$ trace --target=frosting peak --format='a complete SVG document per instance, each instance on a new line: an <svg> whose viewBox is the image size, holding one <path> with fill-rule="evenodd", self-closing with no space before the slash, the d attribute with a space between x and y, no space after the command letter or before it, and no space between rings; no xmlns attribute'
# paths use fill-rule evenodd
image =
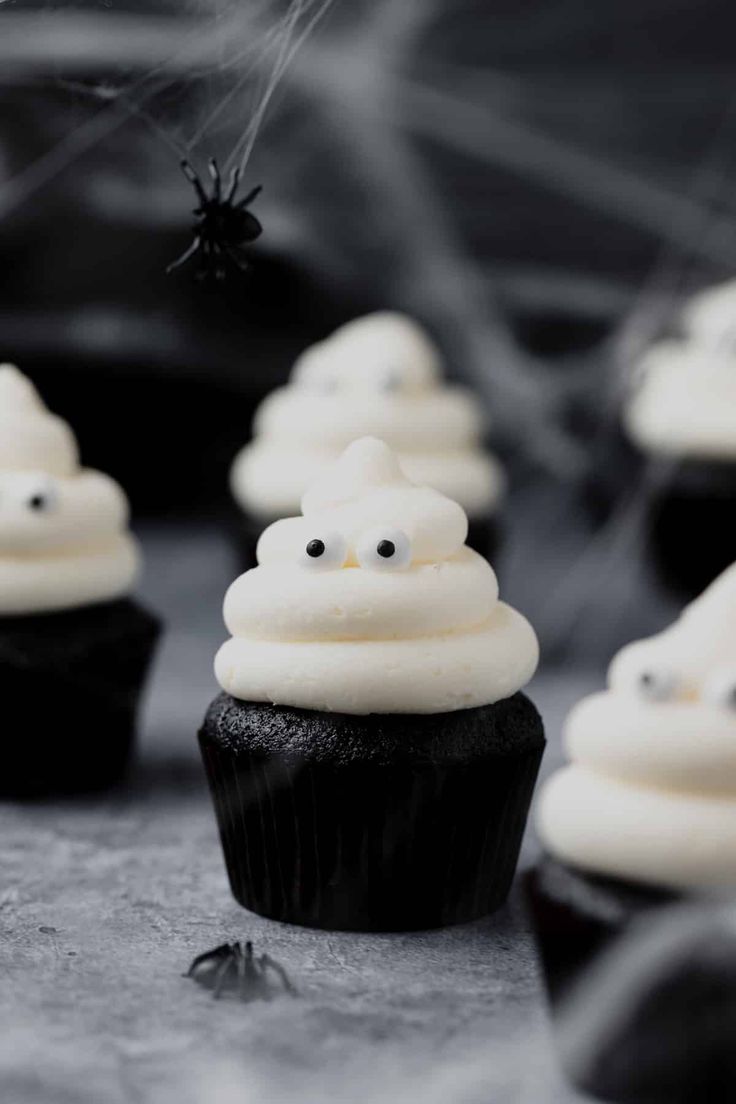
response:
<svg viewBox="0 0 736 1104"><path fill-rule="evenodd" d="M232 637L218 652L215 670L222 688L238 698L350 713L443 712L490 703L513 694L532 676L538 656L535 634L523 617L499 601L496 577L487 561L463 545L468 523L462 508L436 491L411 483L388 446L373 437L355 441L304 496L303 516L277 521L264 532L258 545L258 567L236 579L225 598L224 616Z"/></svg>
<svg viewBox="0 0 736 1104"><path fill-rule="evenodd" d="M541 795L538 824L545 844L561 858L596 872L678 888L736 884L736 564L728 568L665 632L623 648L610 665L608 690L585 699L570 713L564 733L572 764L552 777Z"/></svg>
<svg viewBox="0 0 736 1104"><path fill-rule="evenodd" d="M65 422L48 411L33 384L13 365L3 363L0 367L0 470L23 470L34 469L54 475L69 476L78 465L78 450L72 431Z"/></svg>
<svg viewBox="0 0 736 1104"><path fill-rule="evenodd" d="M483 420L478 402L465 389L441 382L438 350L418 325L401 314L381 312L348 323L326 339L306 350L295 364L289 384L272 392L259 407L254 422L255 439L235 458L231 480L234 495L245 508L268 518L296 512L303 492L351 441L371 434L386 440L398 453L401 465L411 478L434 487L460 502L472 514L480 514L493 507L501 491L502 477L498 463L480 448Z"/></svg>
<svg viewBox="0 0 736 1104"><path fill-rule="evenodd" d="M1 365L0 370L0 615L19 615L71 608L114 598L128 592L137 572L138 555L135 544L127 532L128 508L124 494L115 482L99 472L80 468L76 441L67 423L48 412L32 383L12 365Z"/></svg>

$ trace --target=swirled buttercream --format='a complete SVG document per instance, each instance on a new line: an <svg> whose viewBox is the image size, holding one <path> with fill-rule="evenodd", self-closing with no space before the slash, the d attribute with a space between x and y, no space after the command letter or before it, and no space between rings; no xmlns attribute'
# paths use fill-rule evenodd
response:
<svg viewBox="0 0 736 1104"><path fill-rule="evenodd" d="M258 546L259 566L239 577L228 590L224 606L225 623L232 635L217 654L214 671L222 688L239 699L350 713L436 713L489 704L512 695L529 680L537 664L538 650L533 629L519 613L498 600L497 580L488 562L464 545L468 522L461 507L436 491L410 483L388 445L372 437L353 442L303 497L303 516L277 521L264 532Z"/></svg>
<svg viewBox="0 0 736 1104"><path fill-rule="evenodd" d="M22 615L66 609L119 597L130 590L137 572L138 554L134 540L127 531L128 508L124 493L112 479L96 471L80 468L75 438L67 424L47 411L33 386L13 365L0 366L0 615Z"/></svg>
<svg viewBox="0 0 736 1104"><path fill-rule="evenodd" d="M498 462L479 446L484 423L476 399L464 388L442 384L438 353L418 325L398 314L381 312L351 322L305 352L295 364L289 384L271 393L258 409L254 423L254 439L236 457L231 476L232 493L244 508L263 517L278 517L297 512L302 494L318 475L352 441L364 435L378 435L397 451L405 472L415 482L432 486L461 504L472 517L493 509L503 489L503 474Z"/></svg>
<svg viewBox="0 0 736 1104"><path fill-rule="evenodd" d="M570 712L564 736L571 763L548 780L540 795L538 825L541 838L553 854L591 872L674 888L720 887L736 885L736 568L734 564L685 610L676 623L660 635L625 647L611 663L608 689L583 700Z"/></svg>
<svg viewBox="0 0 736 1104"><path fill-rule="evenodd" d="M647 351L639 365L637 387L624 410L624 422L630 436L644 449L660 455L711 460L736 460L736 280L695 296L684 310L682 317L683 336L679 339L658 342Z"/></svg>

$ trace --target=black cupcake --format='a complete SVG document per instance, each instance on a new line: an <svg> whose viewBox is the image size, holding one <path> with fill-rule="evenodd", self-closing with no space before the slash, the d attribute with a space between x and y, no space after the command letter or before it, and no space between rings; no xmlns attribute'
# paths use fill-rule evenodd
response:
<svg viewBox="0 0 736 1104"><path fill-rule="evenodd" d="M0 680L7 731L0 754L0 795L5 796L36 796L92 790L109 784L123 775L133 744L137 703L159 631L157 619L127 598L139 565L136 545L126 530L128 510L123 492L112 480L98 472L80 468L74 439L67 425L47 412L31 384L13 366L0 367Z"/></svg>
<svg viewBox="0 0 736 1104"><path fill-rule="evenodd" d="M736 307L736 282L732 281L694 297L683 313L679 337L658 343L647 352L639 368L638 385L626 408L624 422L631 439L645 461L655 461L663 469L651 511L651 549L664 582L685 597L694 597L736 558L736 528L731 522L736 506L736 353L734 346Z"/></svg>
<svg viewBox="0 0 736 1104"><path fill-rule="evenodd" d="M428 484L460 502L470 519L467 543L485 557L495 556L498 540L498 506L503 493L504 475L498 460L482 448L483 421L478 401L462 388L441 382L438 351L417 324L402 315L383 312L353 321L307 351L297 361L289 384L271 393L256 412L253 440L236 456L231 475L232 492L240 509L234 532L244 570L256 565L255 548L261 532L278 518L299 514L302 493L351 440L372 433L396 449L407 475L418 483Z"/></svg>
<svg viewBox="0 0 736 1104"><path fill-rule="evenodd" d="M547 853L530 875L527 888L544 973L557 1025L561 1012L616 942L668 906L700 900L736 886L736 567L730 567L686 610L675 624L656 637L626 647L612 663L609 689L582 701L569 716L565 735L572 763L551 776L539 794L538 829ZM624 1093L610 1099L626 1101L630 1098ZM592 1091L605 1092L602 1083Z"/></svg>
<svg viewBox="0 0 736 1104"><path fill-rule="evenodd" d="M736 910L733 903L714 903L662 908L628 929L573 991L560 1011L558 1035L563 1063L577 1086L601 1099L626 1104L689 1104L736 1099Z"/></svg>
<svg viewBox="0 0 736 1104"><path fill-rule="evenodd" d="M535 669L538 647L532 630L521 616L497 600L497 585L490 565L463 545L466 523L462 510L436 491L411 485L384 443L365 438L353 444L304 497L304 516L275 523L261 539L261 565L234 582L225 601L225 620L233 636L219 651L215 671L224 691L211 706L199 735L233 894L246 907L273 918L322 928L400 930L456 923L489 913L504 901L512 878L544 742L541 720L532 704L518 691Z"/></svg>

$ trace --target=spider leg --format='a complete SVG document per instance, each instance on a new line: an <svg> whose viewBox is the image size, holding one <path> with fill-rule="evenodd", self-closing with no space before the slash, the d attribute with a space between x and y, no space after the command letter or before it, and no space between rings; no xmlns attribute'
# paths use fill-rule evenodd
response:
<svg viewBox="0 0 736 1104"><path fill-rule="evenodd" d="M166 274L169 274L187 262L199 250L202 245L202 241L201 236L197 235L191 245L182 253L180 257L166 267Z"/></svg>
<svg viewBox="0 0 736 1104"><path fill-rule="evenodd" d="M298 995L297 990L289 978L283 966L274 960L267 954L262 954L259 960L264 973L269 968L277 975L281 982L285 991L294 996Z"/></svg>
<svg viewBox="0 0 736 1104"><path fill-rule="evenodd" d="M244 1001L248 999L247 994L248 985L247 974L247 962L246 957L243 953L242 947L239 942L237 945L237 965L239 997Z"/></svg>
<svg viewBox="0 0 736 1104"><path fill-rule="evenodd" d="M241 169L237 166L235 166L232 171L226 196L225 201L228 204L232 204L239 185L241 174Z"/></svg>
<svg viewBox="0 0 736 1104"><path fill-rule="evenodd" d="M262 185L258 185L251 190L248 194L235 205L239 209L247 207L258 195L262 191L263 187Z"/></svg>
<svg viewBox="0 0 736 1104"><path fill-rule="evenodd" d="M187 159L183 159L180 163L181 169L187 179L195 189L198 198L201 204L206 204L208 199L198 174Z"/></svg>
<svg viewBox="0 0 736 1104"><path fill-rule="evenodd" d="M219 999L227 981L227 976L235 964L235 959L231 948L231 953L228 957L224 959L217 971L215 978L213 989L213 999Z"/></svg>
<svg viewBox="0 0 736 1104"><path fill-rule="evenodd" d="M208 163L208 169L213 182L213 197L218 204L221 200L221 179L219 169L215 159L211 158Z"/></svg>
<svg viewBox="0 0 736 1104"><path fill-rule="evenodd" d="M237 249L230 247L225 247L225 253L229 260L242 272L250 272L251 266L245 257L240 255Z"/></svg>
<svg viewBox="0 0 736 1104"><path fill-rule="evenodd" d="M201 965L211 960L219 960L226 956L229 951L229 944L223 944L212 950L199 955L193 960L188 970L184 976L191 977Z"/></svg>

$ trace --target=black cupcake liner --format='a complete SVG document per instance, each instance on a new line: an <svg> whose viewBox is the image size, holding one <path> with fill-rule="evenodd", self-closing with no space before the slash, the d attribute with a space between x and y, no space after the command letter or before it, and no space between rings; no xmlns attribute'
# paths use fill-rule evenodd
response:
<svg viewBox="0 0 736 1104"><path fill-rule="evenodd" d="M595 959L612 945L613 941L624 933L632 922L651 911L678 902L682 896L666 890L587 874L549 857L544 857L525 877L525 890L530 909L546 987L552 1006L556 1007Z"/></svg>
<svg viewBox="0 0 736 1104"><path fill-rule="evenodd" d="M199 736L233 895L244 907L274 919L328 929L365 930L412 930L463 922L491 913L504 902L511 884L544 743L542 724L535 708L521 693L496 705L439 715L351 716L240 702L223 693L212 703Z"/></svg>
<svg viewBox="0 0 736 1104"><path fill-rule="evenodd" d="M732 523L736 510L736 462L720 463L690 460L681 463L670 480L654 501L651 516L651 547L657 569L665 584L684 599L695 598L724 570L736 560L736 526Z"/></svg>
<svg viewBox="0 0 736 1104"><path fill-rule="evenodd" d="M257 566L256 547L261 534L276 519L239 513L231 522L231 531L239 568L243 572ZM495 514L480 518L474 518L469 521L468 536L466 541L468 545L493 564L501 544L501 527Z"/></svg>
<svg viewBox="0 0 736 1104"><path fill-rule="evenodd" d="M130 758L134 741L137 704L160 630L159 621L127 598L74 610L24 616L0 617L0 697L3 703L4 736L0 746L0 797L37 797L88 792L103 788L122 778Z"/></svg>
<svg viewBox="0 0 736 1104"><path fill-rule="evenodd" d="M557 1033L563 1063L574 1085L598 1098L618 1104L702 1104L736 1100L736 903L704 899L657 910L632 926L579 985L560 1015Z"/></svg>
<svg viewBox="0 0 736 1104"><path fill-rule="evenodd" d="M526 877L525 888L550 1005L561 1064L570 1082L583 1092L613 1104L699 1104L703 1101L732 1099L736 1081L736 1062L723 1062L724 1053L733 1054L733 1041L724 1030L724 1015L736 1024L736 937L732 934L733 915L724 926L718 908L696 895L585 874L546 856ZM717 1086L730 1089L722 1095L700 1095L700 1091Z"/></svg>

